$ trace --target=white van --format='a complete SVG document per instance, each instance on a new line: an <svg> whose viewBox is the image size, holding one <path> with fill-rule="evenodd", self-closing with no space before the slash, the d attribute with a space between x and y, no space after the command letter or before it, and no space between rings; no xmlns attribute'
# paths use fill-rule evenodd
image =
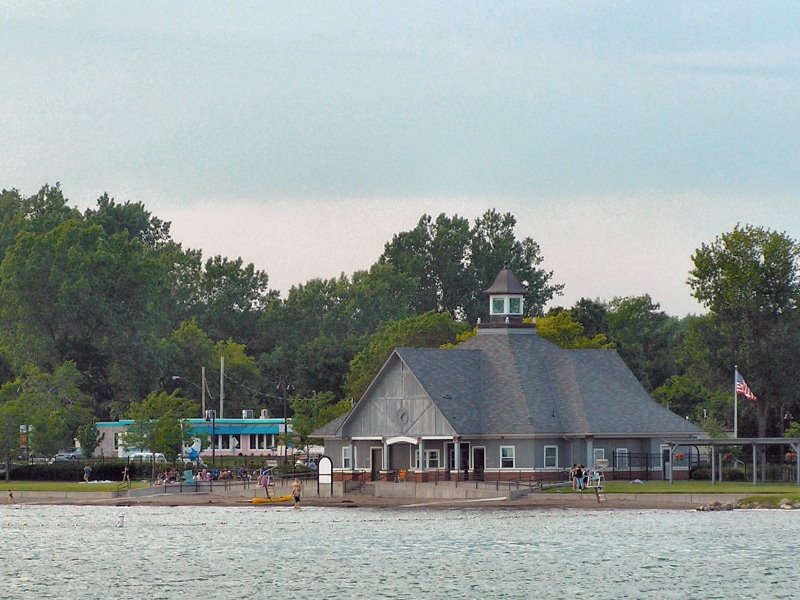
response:
<svg viewBox="0 0 800 600"><path fill-rule="evenodd" d="M162 453L155 453L155 455L151 452L134 452L127 457L130 461L145 462L151 462L153 461L163 463L167 462L165 455Z"/></svg>

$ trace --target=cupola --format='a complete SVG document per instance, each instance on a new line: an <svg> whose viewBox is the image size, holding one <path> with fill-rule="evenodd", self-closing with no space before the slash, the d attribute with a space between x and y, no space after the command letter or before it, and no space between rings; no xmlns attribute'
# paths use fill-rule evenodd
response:
<svg viewBox="0 0 800 600"><path fill-rule="evenodd" d="M524 301L524 295L527 290L519 281L514 273L506 266L500 271L491 287L484 291L489 301L489 323L482 326L495 327L526 327L523 323Z"/></svg>

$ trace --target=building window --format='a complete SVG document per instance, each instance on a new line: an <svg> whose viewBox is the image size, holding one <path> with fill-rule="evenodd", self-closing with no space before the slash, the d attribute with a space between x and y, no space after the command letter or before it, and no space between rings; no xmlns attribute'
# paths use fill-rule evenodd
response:
<svg viewBox="0 0 800 600"><path fill-rule="evenodd" d="M558 465L558 446L544 446L544 468L556 468Z"/></svg>
<svg viewBox="0 0 800 600"><path fill-rule="evenodd" d="M250 448L253 450L266 450L272 446L272 438L271 434L251 434L250 439Z"/></svg>
<svg viewBox="0 0 800 600"><path fill-rule="evenodd" d="M436 449L425 450L425 469L439 469L441 466L440 450ZM419 469L419 462L420 453L418 448L414 452L414 459L413 464L415 468Z"/></svg>
<svg viewBox="0 0 800 600"><path fill-rule="evenodd" d="M220 440L220 446L218 446L222 449L230 449L231 445L231 436L226 434L224 434L219 436Z"/></svg>
<svg viewBox="0 0 800 600"><path fill-rule="evenodd" d="M517 297L509 298L509 313L516 315L522 314L522 299Z"/></svg>
<svg viewBox="0 0 800 600"><path fill-rule="evenodd" d="M500 468L515 468L515 446L500 446Z"/></svg>
<svg viewBox="0 0 800 600"><path fill-rule="evenodd" d="M352 462L352 446L346 446L342 448L342 467L345 469L353 469Z"/></svg>
<svg viewBox="0 0 800 600"><path fill-rule="evenodd" d="M598 464L598 461L605 461L605 450L602 448L596 448L593 450L594 464L595 468Z"/></svg>
<svg viewBox="0 0 800 600"><path fill-rule="evenodd" d="M115 451L124 446L125 432L115 432L113 438L113 448Z"/></svg>
<svg viewBox="0 0 800 600"><path fill-rule="evenodd" d="M492 314L506 314L505 307L505 298L500 297L492 298Z"/></svg>
<svg viewBox="0 0 800 600"><path fill-rule="evenodd" d="M625 469L629 468L629 453L627 448L616 448L614 454L614 467L617 469Z"/></svg>

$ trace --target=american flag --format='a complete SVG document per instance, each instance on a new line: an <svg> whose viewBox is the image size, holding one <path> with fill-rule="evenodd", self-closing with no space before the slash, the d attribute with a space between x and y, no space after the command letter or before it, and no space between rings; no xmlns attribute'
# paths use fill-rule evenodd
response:
<svg viewBox="0 0 800 600"><path fill-rule="evenodd" d="M745 396L748 400L755 401L758 399L753 392L752 392L742 376L737 372L736 375L736 382L735 387L736 393Z"/></svg>

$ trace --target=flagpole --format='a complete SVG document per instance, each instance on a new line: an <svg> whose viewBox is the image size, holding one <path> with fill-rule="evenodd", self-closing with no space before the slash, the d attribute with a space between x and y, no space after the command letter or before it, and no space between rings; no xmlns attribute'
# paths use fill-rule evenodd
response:
<svg viewBox="0 0 800 600"><path fill-rule="evenodd" d="M738 395L736 390L736 386L738 381L738 365L735 365L734 384L734 438L738 439Z"/></svg>

